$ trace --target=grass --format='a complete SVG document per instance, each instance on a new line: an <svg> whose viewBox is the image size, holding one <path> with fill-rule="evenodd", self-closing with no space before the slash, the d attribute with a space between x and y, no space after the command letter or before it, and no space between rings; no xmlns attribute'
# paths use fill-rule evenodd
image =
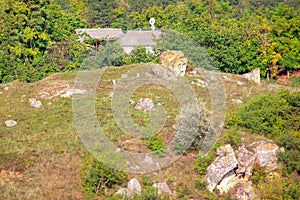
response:
<svg viewBox="0 0 300 200"><path fill-rule="evenodd" d="M0 173L0 199L83 199L84 195L82 185L83 175L87 169L83 168L85 149L78 136L73 123L72 108L72 100L68 98L55 97L47 100L42 99L43 106L38 109L30 108L28 98L35 98L40 99L39 91L48 91L54 93L68 85L72 87L76 73L63 73L52 75L37 83L27 83L13 82L8 85L0 85L0 110ZM112 80L117 80L135 65L116 68L109 68L103 76L97 88L97 116L105 133L118 146L129 151L142 152L151 152L151 147L148 140L135 138L123 133L113 119L113 114L111 108L111 99L107 96L114 90ZM168 183L172 191L178 191L178 195L184 198L194 197L203 198L210 195L202 189L202 177L194 168L194 161L199 153L194 150L190 150L170 166L159 171L140 175L128 175L136 178L145 183L164 182ZM131 99L136 101L142 98L152 98L156 106L160 102L164 107L168 117L164 126L159 134L164 145L168 144L174 136L175 131L172 126L176 123L176 117L179 112L177 100L172 92L160 86L154 85L146 85L141 87L132 95ZM259 85L248 81L238 76L226 74L229 79L224 80L224 85L226 89L226 105L229 111L237 110L240 106L232 101L233 98L240 99L245 103L250 98L262 93L278 91L282 86L266 83ZM150 123L148 113L136 111L132 105L129 110L132 120L142 126L146 126ZM199 100L204 101L209 105L209 93L206 88L192 85ZM15 127L6 127L4 122L10 119L19 122ZM225 136L234 142L239 143L235 138ZM237 81L244 82L243 86L238 86ZM251 139L246 133L241 132L240 134ZM187 77L190 82L196 77ZM99 197L94 198L105 199L109 196ZM6 86L10 87L8 91L4 90ZM115 193L113 190L106 195ZM225 137L224 141L229 141ZM20 172L20 176L15 175ZM233 130L224 130L229 132Z"/></svg>

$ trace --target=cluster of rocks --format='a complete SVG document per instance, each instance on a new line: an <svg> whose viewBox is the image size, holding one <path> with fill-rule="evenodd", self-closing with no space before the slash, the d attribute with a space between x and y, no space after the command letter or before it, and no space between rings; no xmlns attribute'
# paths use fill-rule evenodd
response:
<svg viewBox="0 0 300 200"><path fill-rule="evenodd" d="M229 144L218 148L216 154L216 158L210 166L206 169L206 176L207 188L211 193L215 189L219 190L221 194L229 192L233 188L238 187L235 194L235 198L240 199L256 199L250 178L252 174L252 170L255 163L256 164L265 168L267 172L271 172L277 168L277 159L276 155L280 149L273 141L269 140L261 140L246 146L242 144L235 152Z"/></svg>
<svg viewBox="0 0 300 200"><path fill-rule="evenodd" d="M127 185L127 188L120 188L116 193L116 195L120 195L123 197L131 197L136 194L138 195L141 194L142 190L142 188L138 180L134 178L130 180ZM167 183L163 182L164 183L155 183L154 182L153 187L157 189L157 193L159 194L163 194L172 195L172 193Z"/></svg>

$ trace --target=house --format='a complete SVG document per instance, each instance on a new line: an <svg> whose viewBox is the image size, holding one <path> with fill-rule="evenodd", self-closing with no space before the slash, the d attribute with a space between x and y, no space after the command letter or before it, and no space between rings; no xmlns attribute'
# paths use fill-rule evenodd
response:
<svg viewBox="0 0 300 200"><path fill-rule="evenodd" d="M148 52L153 52L153 48L156 44L155 42L155 38L159 37L161 33L162 32L158 31L152 30L154 31L131 30L125 33L123 33L121 29L115 28L102 28L94 29L90 28L92 29L75 29L75 33L79 35L79 37L78 41L82 43L83 43L85 39L91 38L100 40L107 39L116 39L122 48L124 49L125 53L130 53L136 45L137 46L144 46ZM96 41L95 47L97 50L99 45Z"/></svg>
<svg viewBox="0 0 300 200"><path fill-rule="evenodd" d="M79 39L80 43L83 43L85 39L89 38L87 35L91 36L90 37L90 38L102 40L103 39L115 38L119 38L123 33L121 29L115 28L99 28L95 29L92 28L88 29L75 29L75 33L79 35L80 35L78 41Z"/></svg>
<svg viewBox="0 0 300 200"><path fill-rule="evenodd" d="M130 31L129 31L118 38L118 41L121 47L124 49L125 53L130 53L136 45L137 46L143 46L147 49L146 50L153 53L153 48L156 44L155 39L159 37L161 33L160 31L145 31L137 30L139 31L132 30Z"/></svg>

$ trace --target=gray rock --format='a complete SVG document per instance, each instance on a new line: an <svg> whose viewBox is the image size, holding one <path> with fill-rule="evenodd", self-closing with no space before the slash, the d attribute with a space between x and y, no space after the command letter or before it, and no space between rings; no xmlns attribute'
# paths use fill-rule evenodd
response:
<svg viewBox="0 0 300 200"><path fill-rule="evenodd" d="M255 193L254 194L254 189L251 184L246 182L247 183L241 183L237 190L235 195L234 195L237 200L250 200L257 199L257 197Z"/></svg>
<svg viewBox="0 0 300 200"><path fill-rule="evenodd" d="M279 150L279 146L275 144L272 140L262 140L253 143L249 145L249 148L252 148L256 156L256 162L262 167L266 167L267 172L268 171L272 171L274 170L278 167L277 164L277 154Z"/></svg>
<svg viewBox="0 0 300 200"><path fill-rule="evenodd" d="M206 176L207 188L211 193L215 188L224 178L228 173L232 173L232 171L236 169L238 165L238 161L237 160L234 152L231 146L229 145L224 145L226 146L219 147L217 150L217 156L216 158L211 165L207 168L206 172Z"/></svg>
<svg viewBox="0 0 300 200"><path fill-rule="evenodd" d="M146 98L144 99L142 98L136 103L135 108L137 110L138 110L146 112L154 109L154 104L152 100L153 99Z"/></svg>
<svg viewBox="0 0 300 200"><path fill-rule="evenodd" d="M121 188L114 194L119 195L123 196L121 197L130 196L131 195L128 189L126 188Z"/></svg>
<svg viewBox="0 0 300 200"><path fill-rule="evenodd" d="M132 194L136 193L139 194L141 193L141 186L138 180L134 178L132 179L128 182L127 188L130 192Z"/></svg>
<svg viewBox="0 0 300 200"><path fill-rule="evenodd" d="M41 101L39 101L34 98L31 98L29 99L30 105L32 108L39 108L43 105Z"/></svg>
<svg viewBox="0 0 300 200"><path fill-rule="evenodd" d="M120 195L124 197L127 196L133 196L135 194L140 194L141 192L141 186L138 180L134 178L132 179L128 182L127 188L120 188L116 193L116 195Z"/></svg>
<svg viewBox="0 0 300 200"><path fill-rule="evenodd" d="M240 180L236 174L234 170L231 171L225 175L221 182L215 187L220 191L221 194L226 193L232 188L236 186L240 181Z"/></svg>
<svg viewBox="0 0 300 200"><path fill-rule="evenodd" d="M256 83L260 83L260 70L261 69L257 68L252 71L248 73L242 75L242 77L246 78L246 79L254 81Z"/></svg>
<svg viewBox="0 0 300 200"><path fill-rule="evenodd" d="M153 187L157 188L158 194L165 194L172 195L172 193L169 187L166 182L162 182L164 183L155 183L154 182Z"/></svg>
<svg viewBox="0 0 300 200"><path fill-rule="evenodd" d="M66 91L66 93L61 95L61 97L65 98L69 98L70 97L74 94L78 94L82 95L86 93L87 91L86 90L76 89L70 89Z"/></svg>
<svg viewBox="0 0 300 200"><path fill-rule="evenodd" d="M242 104L244 102L242 100L238 99L232 99L232 101L238 104Z"/></svg>
<svg viewBox="0 0 300 200"><path fill-rule="evenodd" d="M251 171L252 171L253 166L255 162L255 158L256 158L255 154L247 150L244 145L241 145L237 151L236 152L237 159L239 164L237 169L236 172L239 176L242 176L248 178L252 175Z"/></svg>
<svg viewBox="0 0 300 200"><path fill-rule="evenodd" d="M18 124L17 123L17 122L13 120L7 120L6 122L5 120L5 125L8 127L12 127Z"/></svg>

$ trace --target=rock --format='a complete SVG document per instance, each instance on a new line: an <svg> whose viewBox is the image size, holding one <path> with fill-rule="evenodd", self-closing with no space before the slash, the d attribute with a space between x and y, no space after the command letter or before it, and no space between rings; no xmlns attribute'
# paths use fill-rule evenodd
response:
<svg viewBox="0 0 300 200"><path fill-rule="evenodd" d="M250 200L257 199L257 197L255 193L254 194L254 190L253 186L249 183L241 183L238 188L235 195L233 196L238 200Z"/></svg>
<svg viewBox="0 0 300 200"><path fill-rule="evenodd" d="M172 193L170 189L169 188L169 187L166 182L162 182L164 183L155 183L154 182L153 187L157 188L158 194L165 194L172 195Z"/></svg>
<svg viewBox="0 0 300 200"><path fill-rule="evenodd" d="M235 171L233 170L231 171L225 175L225 176L222 180L216 187L220 192L221 194L226 193L232 188L236 186L240 181L238 177L236 175Z"/></svg>
<svg viewBox="0 0 300 200"><path fill-rule="evenodd" d="M34 98L31 98L29 99L30 105L32 108L39 108L43 105L41 101L39 101Z"/></svg>
<svg viewBox="0 0 300 200"><path fill-rule="evenodd" d="M207 168L206 172L206 176L207 188L211 193L217 185L222 181L227 174L231 174L233 170L237 169L238 163L238 162L235 156L235 154L231 146L229 145L224 145L226 146L219 147L217 150L217 156L216 158L211 165Z"/></svg>
<svg viewBox="0 0 300 200"><path fill-rule="evenodd" d="M17 122L13 120L7 120L6 122L5 120L5 125L8 127L12 127L18 124L17 123Z"/></svg>
<svg viewBox="0 0 300 200"><path fill-rule="evenodd" d="M157 68L158 69L159 69L156 73L154 69L154 74L158 75L159 70L166 71L170 70L168 71L172 72L175 77L181 77L185 75L187 66L187 59L181 51L164 51L159 57L162 64L161 67L161 69ZM167 69L169 70L164 70L164 68Z"/></svg>
<svg viewBox="0 0 300 200"><path fill-rule="evenodd" d="M66 93L61 95L61 97L65 98L69 98L74 94L81 94L81 95L86 93L86 90L76 89L70 89L66 91Z"/></svg>
<svg viewBox="0 0 300 200"><path fill-rule="evenodd" d="M238 80L237 85L242 86L245 84L243 83L239 81Z"/></svg>
<svg viewBox="0 0 300 200"><path fill-rule="evenodd" d="M127 185L127 188L120 188L116 193L116 195L120 195L124 197L127 196L131 196L135 194L140 194L141 192L141 186L138 180L134 178L130 180Z"/></svg>
<svg viewBox="0 0 300 200"><path fill-rule="evenodd" d="M126 188L121 188L114 194L119 195L123 196L121 197L130 196L131 195L128 189Z"/></svg>
<svg viewBox="0 0 300 200"><path fill-rule="evenodd" d="M257 68L252 71L248 73L242 75L242 77L246 78L246 79L254 81L256 83L260 83L260 70L261 69Z"/></svg>
<svg viewBox="0 0 300 200"><path fill-rule="evenodd" d="M134 193L140 194L141 192L141 186L138 180L134 178L132 179L128 182L127 189L129 190L130 194L136 194Z"/></svg>
<svg viewBox="0 0 300 200"><path fill-rule="evenodd" d="M254 164L255 162L255 158L256 158L255 154L247 150L244 145L241 145L237 151L236 152L237 159L239 164L238 163L238 168L236 171L236 173L240 176L245 177L246 179L250 179L249 178L252 174L251 172Z"/></svg>
<svg viewBox="0 0 300 200"><path fill-rule="evenodd" d="M9 87L4 87L4 90L8 91L9 89Z"/></svg>
<svg viewBox="0 0 300 200"><path fill-rule="evenodd" d="M136 103L135 108L137 110L146 112L154 109L154 104L152 100L153 99L146 98L144 99L142 98Z"/></svg>
<svg viewBox="0 0 300 200"><path fill-rule="evenodd" d="M253 143L248 146L251 148L252 148L256 156L256 162L262 167L266 167L267 172L268 171L272 171L276 169L277 167L277 153L279 150L279 146L274 143L273 141L269 140L262 140Z"/></svg>
<svg viewBox="0 0 300 200"><path fill-rule="evenodd" d="M242 104L244 102L242 100L238 99L232 99L232 101L238 104Z"/></svg>

